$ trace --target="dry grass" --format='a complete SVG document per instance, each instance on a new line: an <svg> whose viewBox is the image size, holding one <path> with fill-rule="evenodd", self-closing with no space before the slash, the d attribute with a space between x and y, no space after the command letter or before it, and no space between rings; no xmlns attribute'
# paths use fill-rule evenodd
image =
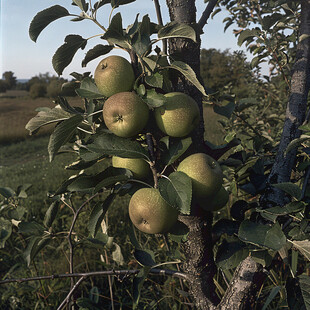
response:
<svg viewBox="0 0 310 310"><path fill-rule="evenodd" d="M7 143L19 141L23 140L29 137L29 132L25 128L25 126L29 120L38 113L34 110L39 107L51 107L51 108L55 106L52 99L46 98L31 99L27 96L27 92L23 91L13 91L0 95L0 143ZM42 135L50 132L52 127L50 126L46 126L39 131L36 135ZM79 98L73 98L69 101L76 105L80 100Z"/></svg>

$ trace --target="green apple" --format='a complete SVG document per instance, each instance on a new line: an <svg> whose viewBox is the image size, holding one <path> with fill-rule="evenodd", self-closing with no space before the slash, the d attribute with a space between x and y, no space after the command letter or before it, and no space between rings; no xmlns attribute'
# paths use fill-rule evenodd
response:
<svg viewBox="0 0 310 310"><path fill-rule="evenodd" d="M152 234L158 234L167 232L176 222L178 217L179 212L165 201L160 194L159 190L154 188L142 188L135 192L131 199L129 203L129 216L133 224L141 231L145 233Z"/></svg>
<svg viewBox="0 0 310 310"><path fill-rule="evenodd" d="M193 197L196 197L198 200L203 199L208 199L214 197L216 193L220 190L223 180L223 176L221 168L219 164L210 156L206 154L202 153L197 153L189 156L184 159L178 166L177 170L185 173L192 179L192 183Z"/></svg>
<svg viewBox="0 0 310 310"><path fill-rule="evenodd" d="M112 158L112 166L118 168L124 168L129 169L133 173L133 177L137 179L144 179L149 175L150 171L150 167L148 163L144 160L140 158L125 158L114 156Z"/></svg>
<svg viewBox="0 0 310 310"><path fill-rule="evenodd" d="M204 201L200 204L201 208L207 211L215 211L219 210L224 207L227 203L229 199L229 194L225 189L222 185L220 189L210 201Z"/></svg>
<svg viewBox="0 0 310 310"><path fill-rule="evenodd" d="M122 92L113 95L106 100L103 107L103 115L104 121L109 130L113 132L117 136L128 138L137 135L145 127L148 121L149 115L149 109L147 105L136 93L132 92Z"/></svg>
<svg viewBox="0 0 310 310"><path fill-rule="evenodd" d="M172 137L182 137L186 136L192 132L198 125L200 116L199 108L195 100L189 96L183 93L179 92L172 92L164 95L166 99L164 105L159 107L154 110L155 118L157 125L162 132Z"/></svg>
<svg viewBox="0 0 310 310"><path fill-rule="evenodd" d="M114 56L109 56L100 61L100 62L95 70L94 79L99 91L106 97L109 97L116 93L130 91L132 90L135 79L134 71L130 63L124 58L120 56L116 56L112 55Z"/></svg>

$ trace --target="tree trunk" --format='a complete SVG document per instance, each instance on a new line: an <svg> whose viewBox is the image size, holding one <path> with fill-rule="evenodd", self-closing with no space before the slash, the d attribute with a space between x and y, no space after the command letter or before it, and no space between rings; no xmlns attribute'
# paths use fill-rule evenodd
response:
<svg viewBox="0 0 310 310"><path fill-rule="evenodd" d="M184 245L184 251L187 259L183 267L184 271L192 275L189 281L189 290L195 301L195 304L198 309L212 309L214 304L219 303L219 299L216 294L213 279L216 272L216 268L213 257L213 251L211 230L213 217L211 213L202 215L194 214L190 216L183 215L179 218L189 229L188 241ZM179 38L169 40L169 56L171 61L176 60L182 61L188 64L195 72L198 79L201 80L200 75L200 38L197 34L197 43L190 40ZM203 110L202 105L202 95L198 89L184 78L182 74L177 74L172 77L174 90L189 94L198 103L201 118L199 127L192 135L193 144L195 152L204 152L204 141L203 137L204 133ZM196 11L195 0L167 0L167 4L169 11L171 21L189 24L196 27Z"/></svg>
<svg viewBox="0 0 310 310"><path fill-rule="evenodd" d="M300 137L301 133L298 128L304 123L307 107L307 101L310 84L310 38L306 35L310 36L310 0L305 0L301 2L301 16L299 36L302 40L298 43L295 63L293 69L289 101L287 106L286 117L282 134L275 161L268 179L267 189L261 199L261 204L268 206L276 204L279 205L283 205L289 201L281 190L275 188L270 184L276 184L284 182L289 182L291 178L291 173L295 164L296 156L296 148L285 155L285 151L290 142L295 139Z"/></svg>

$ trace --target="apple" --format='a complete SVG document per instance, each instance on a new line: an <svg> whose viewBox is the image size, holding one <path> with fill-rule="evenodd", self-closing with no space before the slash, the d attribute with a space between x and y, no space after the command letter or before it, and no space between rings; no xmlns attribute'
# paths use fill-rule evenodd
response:
<svg viewBox="0 0 310 310"><path fill-rule="evenodd" d="M152 234L158 234L167 232L177 221L178 215L179 213L177 209L169 205L162 197L158 189L152 188L142 188L135 192L131 199L129 203L129 216L133 224L141 231L145 233Z"/></svg>
<svg viewBox="0 0 310 310"><path fill-rule="evenodd" d="M154 113L157 125L162 132L172 137L183 137L189 134L198 126L199 122L200 115L199 108L195 100L189 96L183 93L179 92L172 92L164 95L166 99L165 104L155 109Z"/></svg>
<svg viewBox="0 0 310 310"><path fill-rule="evenodd" d="M135 79L134 71L130 63L124 58L120 56L116 56L112 55L107 57L100 61L98 65L95 70L94 79L98 89L105 97L109 97L116 93L130 91L132 90Z"/></svg>
<svg viewBox="0 0 310 310"><path fill-rule="evenodd" d="M177 170L185 173L192 179L192 183L193 197L196 197L198 201L204 199L209 199L215 196L215 195L220 189L222 185L223 180L223 176L221 168L217 161L210 156L206 154L202 153L197 153L189 156L184 159L178 166Z"/></svg>
<svg viewBox="0 0 310 310"><path fill-rule="evenodd" d="M201 208L207 211L215 211L219 210L224 207L227 203L229 199L229 194L222 185L220 189L210 201L204 201L201 205L200 203Z"/></svg>
<svg viewBox="0 0 310 310"><path fill-rule="evenodd" d="M104 121L109 130L113 132L117 136L128 138L137 135L144 128L148 121L149 115L149 109L147 105L136 93L132 92L120 92L109 97L105 102L103 108L103 115Z"/></svg>
<svg viewBox="0 0 310 310"><path fill-rule="evenodd" d="M140 158L125 158L114 156L112 158L112 166L118 168L124 168L129 169L133 173L133 177L137 179L144 179L149 175L150 171L150 167L148 163L144 160Z"/></svg>

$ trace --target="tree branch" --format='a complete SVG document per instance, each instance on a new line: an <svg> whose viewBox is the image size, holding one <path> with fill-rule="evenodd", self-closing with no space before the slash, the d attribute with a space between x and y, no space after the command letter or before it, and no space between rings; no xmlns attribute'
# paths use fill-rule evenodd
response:
<svg viewBox="0 0 310 310"><path fill-rule="evenodd" d="M202 29L206 24L208 19L212 12L218 1L219 0L210 0L207 5L205 10L202 15L199 21L198 22L199 27Z"/></svg>
<svg viewBox="0 0 310 310"><path fill-rule="evenodd" d="M275 204L282 205L287 202L287 198L283 192L283 191L271 186L271 184L276 184L290 181L291 176L291 172L294 166L296 158L296 149L292 150L285 155L285 152L289 143L300 136L302 132L298 129L303 123L305 118L307 106L307 101L310 85L309 81L310 77L310 4L310 0L301 1L301 18L299 34L300 41L297 46L296 59L293 68L293 72L291 82L290 96L286 112L286 117L280 142L274 164L270 173L267 184L267 189L261 199L261 204L267 206Z"/></svg>
<svg viewBox="0 0 310 310"><path fill-rule="evenodd" d="M264 280L266 276L263 272L263 269L261 265L257 263L249 256L244 260L240 263L236 270L228 288L221 302L216 309L218 310L237 309L239 310L254 309L255 305L256 295Z"/></svg>
<svg viewBox="0 0 310 310"><path fill-rule="evenodd" d="M26 278L8 279L0 281L0 285L4 284L13 283L20 283L32 281L47 280L51 280L76 277L78 278L83 277L107 276L111 275L114 276L122 276L124 279L125 277L138 274L141 271L138 269L134 269L132 270L119 270L99 271L83 273L61 274L56 275L32 277ZM160 269L154 268L150 270L150 274L166 276L170 276L182 279L187 280L188 276L186 273L181 272L168 269Z"/></svg>
<svg viewBox="0 0 310 310"><path fill-rule="evenodd" d="M75 284L70 291L66 297L57 309L57 310L61 310L64 306L70 302L71 297L76 290L82 282L83 281L86 279L86 276L82 276Z"/></svg>

